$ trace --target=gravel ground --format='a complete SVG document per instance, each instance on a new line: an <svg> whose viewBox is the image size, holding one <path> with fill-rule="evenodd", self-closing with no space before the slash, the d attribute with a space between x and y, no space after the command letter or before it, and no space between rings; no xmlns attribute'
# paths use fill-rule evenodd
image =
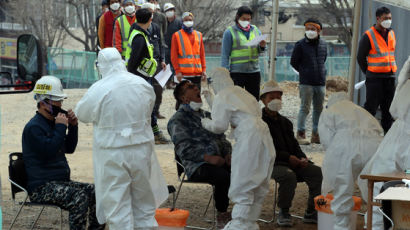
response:
<svg viewBox="0 0 410 230"><path fill-rule="evenodd" d="M1 112L1 140L0 169L2 182L3 204L3 227L7 229L17 209L11 200L10 185L7 180L8 153L21 150L21 133L25 124L35 114L36 107L31 94L21 94L19 95L4 95L0 96ZM72 171L72 179L85 182L93 182L92 159L92 125L80 123L79 128L79 142L76 153L67 157ZM183 186L177 205L178 208L187 209L191 214L187 224L206 226L201 215L210 197L211 188L207 185L200 185L188 184ZM178 186L175 164L173 160L173 144L156 146L156 150L163 172L168 183ZM288 117L296 125L299 103L297 88L295 83L283 83L284 91L282 115ZM171 90L165 90L163 104L160 111L167 119L159 120L159 126L169 138L166 129L167 121L175 111L175 103ZM307 192L307 185L299 182L291 210L291 214L302 215L306 206ZM47 208L40 219L36 229L59 229L59 214L55 209ZM40 209L34 208L25 208L19 218L18 222L13 229L29 229L36 213ZM302 146L303 151L318 165L322 164L324 150L320 144ZM85 92L85 89L65 90L69 97L64 103L63 108L73 108ZM270 191L265 201L261 216L266 219L271 217L273 209L273 184L272 180ZM285 229L317 229L317 225L304 225L301 220L294 218L294 227ZM259 222L260 230L277 229L284 229L273 223L267 224ZM311 127L311 115L307 121L307 134L310 139ZM63 229L68 229L68 214L64 211L64 224ZM362 229L364 219L359 216L357 229ZM171 198L161 206L171 207ZM207 104L203 107L207 110ZM210 211L208 218L212 216Z"/></svg>

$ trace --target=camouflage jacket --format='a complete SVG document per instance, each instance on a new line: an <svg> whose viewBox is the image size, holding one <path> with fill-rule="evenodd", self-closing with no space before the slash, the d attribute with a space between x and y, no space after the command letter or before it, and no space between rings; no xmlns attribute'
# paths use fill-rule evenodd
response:
<svg viewBox="0 0 410 230"><path fill-rule="evenodd" d="M175 152L179 157L182 163L186 169L186 173L189 179L191 177L198 167L205 163L204 158L204 154L213 155L219 155L223 157L232 152L232 147L229 141L226 140L225 135L217 135L203 128L201 122L201 118L210 117L210 113L202 110L195 112L188 106L190 105L182 104L179 109L172 117L169 121L167 128L175 147L174 148Z"/></svg>

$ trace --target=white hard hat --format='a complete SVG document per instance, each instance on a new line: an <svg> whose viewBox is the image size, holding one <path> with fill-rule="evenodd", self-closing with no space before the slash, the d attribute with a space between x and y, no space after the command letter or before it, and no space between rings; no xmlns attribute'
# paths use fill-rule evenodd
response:
<svg viewBox="0 0 410 230"><path fill-rule="evenodd" d="M175 6L171 3L165 3L164 6L164 10L165 12L171 9L175 9Z"/></svg>
<svg viewBox="0 0 410 230"><path fill-rule="evenodd" d="M280 87L276 81L272 80L270 80L263 85L260 93L260 97L261 97L265 94L271 92L281 92L283 95L283 89L281 88Z"/></svg>
<svg viewBox="0 0 410 230"><path fill-rule="evenodd" d="M155 5L151 3L145 3L143 4L142 4L141 8L144 9L152 9L152 11L155 11Z"/></svg>
<svg viewBox="0 0 410 230"><path fill-rule="evenodd" d="M138 6L142 6L145 2L145 0L137 0L136 6L137 5Z"/></svg>
<svg viewBox="0 0 410 230"><path fill-rule="evenodd" d="M49 76L44 76L39 79L36 83L33 91L35 94L34 98L37 102L41 101L45 99L47 99L55 101L62 101L62 100L67 98L67 96L63 91L63 87L61 83L60 79L54 76L50 76L48 75Z"/></svg>

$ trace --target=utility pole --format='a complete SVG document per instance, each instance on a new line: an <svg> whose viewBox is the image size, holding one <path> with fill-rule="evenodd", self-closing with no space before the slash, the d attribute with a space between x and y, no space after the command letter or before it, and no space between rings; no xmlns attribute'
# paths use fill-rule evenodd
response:
<svg viewBox="0 0 410 230"><path fill-rule="evenodd" d="M270 53L270 65L269 80L275 80L276 56L276 50L277 30L278 21L279 9L279 0L272 0L272 20L271 37L270 42L271 40Z"/></svg>
<svg viewBox="0 0 410 230"><path fill-rule="evenodd" d="M359 31L360 15L362 4L362 0L355 0L354 14L353 31L352 41L351 52L349 72L349 98L352 102L353 101L354 91L355 80L356 66L356 61L358 42Z"/></svg>

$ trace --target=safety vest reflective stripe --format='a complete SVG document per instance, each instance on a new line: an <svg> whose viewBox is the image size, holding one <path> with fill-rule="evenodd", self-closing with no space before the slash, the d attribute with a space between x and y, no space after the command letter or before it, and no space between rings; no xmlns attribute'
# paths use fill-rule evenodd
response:
<svg viewBox="0 0 410 230"><path fill-rule="evenodd" d="M120 16L118 20L119 20L120 29L122 42L122 56L125 56L126 51L128 43L129 37L129 33L131 26L129 23L126 15L121 15L123 16ZM136 20L133 21L136 22Z"/></svg>
<svg viewBox="0 0 410 230"><path fill-rule="evenodd" d="M368 64L368 70L372 72L381 73L393 72L393 73L397 71L397 66L394 55L396 42L395 37L393 30L389 31L388 35L387 44L383 37L378 33L374 27L372 27L364 33L368 34L367 35L371 44L371 49L369 53L367 58Z"/></svg>
<svg viewBox="0 0 410 230"><path fill-rule="evenodd" d="M252 62L257 61L259 60L259 56L252 56L251 60L249 57L249 56L244 57L246 56L242 57L231 57L231 61L233 62L242 61L247 61Z"/></svg>
<svg viewBox="0 0 410 230"><path fill-rule="evenodd" d="M381 67L389 67L392 63L392 65L396 65L396 63L394 60L393 62L387 63L383 62L375 63L368 63L368 66Z"/></svg>
<svg viewBox="0 0 410 230"><path fill-rule="evenodd" d="M140 64L139 65L137 69L138 72L147 77L151 77L155 74L157 67L157 63L153 56L154 47L153 46L149 41L147 36L143 32L134 29L131 33L129 38L127 47L125 55L125 64L128 65L128 62L130 58L132 49L132 42L135 37L135 36L139 34L143 36L146 42L147 47L149 55L149 58L144 58Z"/></svg>
<svg viewBox="0 0 410 230"><path fill-rule="evenodd" d="M247 43L252 40L257 36L259 31L257 27L253 26L251 27L253 28L248 38L242 33L236 29L235 29L231 26L229 29L231 33L233 42L230 58L231 62L231 64L237 64L251 62L257 62L259 59L258 45L250 46L246 46Z"/></svg>
<svg viewBox="0 0 410 230"><path fill-rule="evenodd" d="M178 58L178 62L180 70L183 74L198 74L202 73L202 65L200 53L202 36L200 32L194 30L194 38L195 42L192 45L188 36L182 29L177 32L177 37L179 40Z"/></svg>
<svg viewBox="0 0 410 230"><path fill-rule="evenodd" d="M200 64L179 64L180 67L191 68L202 68L202 65Z"/></svg>

